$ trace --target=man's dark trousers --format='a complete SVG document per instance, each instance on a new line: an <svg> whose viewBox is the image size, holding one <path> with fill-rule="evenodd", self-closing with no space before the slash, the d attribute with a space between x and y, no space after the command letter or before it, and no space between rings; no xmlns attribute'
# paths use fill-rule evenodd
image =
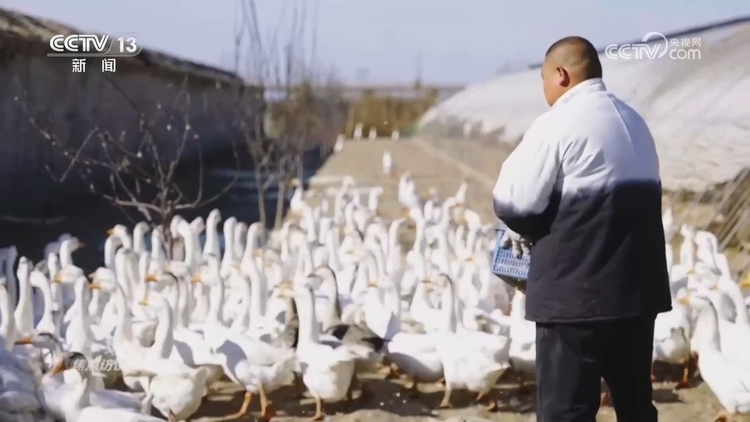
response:
<svg viewBox="0 0 750 422"><path fill-rule="evenodd" d="M538 422L595 422L600 403L601 377L607 382L618 422L657 422L657 412L652 403L651 366L655 317L639 317L610 321L575 323L536 323L537 418Z"/></svg>

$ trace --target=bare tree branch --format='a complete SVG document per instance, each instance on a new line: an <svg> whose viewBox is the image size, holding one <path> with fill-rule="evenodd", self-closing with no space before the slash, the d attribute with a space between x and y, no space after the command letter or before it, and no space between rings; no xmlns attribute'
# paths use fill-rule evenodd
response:
<svg viewBox="0 0 750 422"><path fill-rule="evenodd" d="M336 119L329 117L334 109L331 105L332 93L339 95L341 91L329 90L326 86L329 81L315 81L307 61L305 45L309 29L316 31L317 24L310 25L308 21L310 17L303 2L294 1L291 11L287 12L290 0L285 0L281 17L268 36L262 39L259 23L267 21L258 17L254 0L242 0L239 9L241 15L237 20L239 26L235 35L235 63L238 68L243 56L248 66L245 70L266 94L267 108L264 117L255 110L244 106L252 93L237 87L237 106L231 110L233 117L231 126L223 129L236 136L250 160L257 197L260 222L268 225L271 221L266 215L266 193L275 186L278 190L275 221L279 223L284 210L286 191L292 180L303 175L304 156L308 151L333 139L340 129L329 126L336 123ZM282 24L287 34L280 36ZM291 22L285 21L288 13ZM342 101L340 96L334 102ZM280 37L282 46L278 47ZM312 17L316 18L317 10Z"/></svg>
<svg viewBox="0 0 750 422"><path fill-rule="evenodd" d="M146 112L111 78L103 74L103 79L137 118L137 127L129 132L120 131L116 134L99 124L110 110L97 110L98 116L85 116L96 123L82 140L73 139L61 140L56 134L54 121L43 113L35 111L28 102L23 87L19 86L22 95L16 98L16 102L27 117L30 124L48 145L59 151L67 166L58 176L49 164L45 162L45 168L55 182L62 183L78 182L70 178L74 173L91 193L98 195L120 208L129 217L128 209L135 209L148 221L156 225L161 225L168 236L169 224L176 212L199 208L215 201L227 192L237 180L237 174L215 193L205 199L204 176L204 156L199 135L193 130L189 111L195 99L189 93L188 78L184 78L176 94L167 107L157 103L152 111ZM189 185L197 186L197 192L186 193L183 189L185 176L179 171L186 167L185 154L189 148L196 152L197 180ZM232 139L231 151L238 169L238 156Z"/></svg>

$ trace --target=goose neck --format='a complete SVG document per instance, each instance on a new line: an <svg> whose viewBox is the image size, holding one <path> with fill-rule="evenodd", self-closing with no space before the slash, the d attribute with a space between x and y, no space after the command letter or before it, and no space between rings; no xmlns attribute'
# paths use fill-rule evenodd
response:
<svg viewBox="0 0 750 422"><path fill-rule="evenodd" d="M43 301L43 306L42 317L39 322L38 326L49 326L50 324L54 324L54 316L53 312L55 308L54 305L54 300L50 284L43 275L39 274L39 282L36 284L41 293ZM55 325L56 330L60 328ZM58 334L57 332L52 334Z"/></svg>
<svg viewBox="0 0 750 422"><path fill-rule="evenodd" d="M5 340L5 346L7 350L11 350L17 338L14 315L10 310L11 309L10 298L5 285L0 285L0 316L2 320L0 322L0 334Z"/></svg>
<svg viewBox="0 0 750 422"><path fill-rule="evenodd" d="M251 303L250 312L250 321L256 323L264 319L266 315L266 310L267 300L269 295L267 279L257 268L256 263L253 261L250 266L249 278L250 288L250 296ZM248 283L246 279L244 283Z"/></svg>
<svg viewBox="0 0 750 422"><path fill-rule="evenodd" d="M128 306L128 301L123 288L119 283L115 283L115 306L117 313L118 322L116 326L114 336L116 339L129 341L133 339L131 312Z"/></svg>
<svg viewBox="0 0 750 422"><path fill-rule="evenodd" d="M25 332L33 329L33 317L34 319L31 296L31 285L29 280L30 270L24 263L24 267L18 269L18 284L19 288L18 295L18 302L16 306L14 315L19 328Z"/></svg>
<svg viewBox="0 0 750 422"><path fill-rule="evenodd" d="M442 293L441 304L442 329L448 332L456 332L458 323L454 286L449 282Z"/></svg>
<svg viewBox="0 0 750 422"><path fill-rule="evenodd" d="M224 253L222 257L222 263L226 265L234 261L235 251L235 224L229 224L225 223L224 230Z"/></svg>
<svg viewBox="0 0 750 422"><path fill-rule="evenodd" d="M209 308L206 322L212 324L223 325L223 321L225 301L225 287L223 279L217 275L210 285L209 292Z"/></svg>
<svg viewBox="0 0 750 422"><path fill-rule="evenodd" d="M157 352L161 358L168 358L174 346L174 335L173 331L174 325L173 310L166 299L162 299L160 305L157 310L157 324L154 336L154 342L151 348Z"/></svg>
<svg viewBox="0 0 750 422"><path fill-rule="evenodd" d="M315 308L316 306L313 291L309 288L303 288L295 294L295 300L297 304L297 310L299 317L299 343L319 343L319 327Z"/></svg>
<svg viewBox="0 0 750 422"><path fill-rule="evenodd" d="M187 222L183 221L180 225L181 227L180 234L184 241L185 253L183 261L186 266L192 270L194 270L195 258L197 251L197 242L196 235L190 226Z"/></svg>
<svg viewBox="0 0 750 422"><path fill-rule="evenodd" d="M706 300L703 307L700 308L700 311L696 325L696 331L703 331L705 334L699 347L699 351L703 349L718 351L720 350L720 336L718 315L715 307L712 301Z"/></svg>

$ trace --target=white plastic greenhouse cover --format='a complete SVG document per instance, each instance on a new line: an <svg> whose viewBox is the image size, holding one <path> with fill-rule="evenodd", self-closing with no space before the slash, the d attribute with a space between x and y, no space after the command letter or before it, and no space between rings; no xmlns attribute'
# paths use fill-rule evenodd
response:
<svg viewBox="0 0 750 422"><path fill-rule="evenodd" d="M683 32L680 37L701 38L701 60L672 60L667 56L657 60L614 60L601 56L605 82L609 89L639 111L647 120L655 137L660 157L663 183L666 189L704 190L714 184L729 181L750 166L750 46L750 17L716 25L709 29ZM452 131L455 137L456 131L467 137L480 136L496 136L500 142L517 142L534 119L548 108L543 98L539 69L531 69L468 87L429 110L420 121L420 129L427 133Z"/></svg>

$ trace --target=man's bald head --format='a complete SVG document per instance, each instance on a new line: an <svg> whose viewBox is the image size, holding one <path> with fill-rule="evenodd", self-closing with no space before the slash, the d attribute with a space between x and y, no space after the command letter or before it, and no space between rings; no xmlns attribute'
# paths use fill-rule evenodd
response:
<svg viewBox="0 0 750 422"><path fill-rule="evenodd" d="M567 91L585 80L602 77L602 68L596 48L586 39L578 36L570 36L557 41L547 50L542 70L542 75L544 82L544 91L547 102L551 106Z"/></svg>
<svg viewBox="0 0 750 422"><path fill-rule="evenodd" d="M602 67L599 58L599 54L593 44L583 37L574 36L570 36L559 40L551 45L545 55L545 60L551 59L558 65L566 68L571 74L575 74L583 80L602 77Z"/></svg>

